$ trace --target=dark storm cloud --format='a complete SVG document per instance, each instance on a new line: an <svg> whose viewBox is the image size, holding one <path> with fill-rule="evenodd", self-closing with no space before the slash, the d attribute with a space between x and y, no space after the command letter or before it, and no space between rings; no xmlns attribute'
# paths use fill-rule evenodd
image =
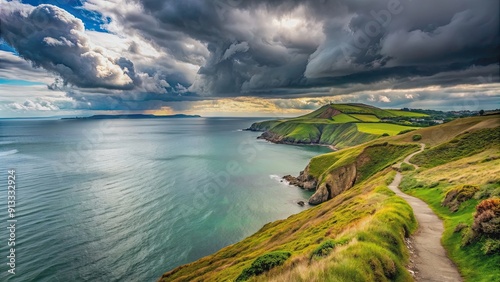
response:
<svg viewBox="0 0 500 282"><path fill-rule="evenodd" d="M479 2L466 0L423 1L395 0L360 1L198 1L170 1L138 0L145 13L116 11L121 13L120 23L155 42L185 61L201 63L198 78L190 89L202 95L217 96L253 95L267 93L261 89L286 88L308 88L316 86L340 86L355 83L372 83L394 77L402 87L415 87L414 78L419 81L419 86L432 85L436 80L424 80L441 72L464 71L474 65L497 65L499 40L498 33L498 1L488 0ZM291 29L277 32L272 23L273 19L281 20L287 17L298 18L299 24ZM314 41L306 37L292 38L300 26L307 26L310 34L318 33L324 37ZM452 85L463 82L461 76L447 78L444 83ZM194 47L186 44L186 40L195 42ZM209 55L202 51L205 45Z"/></svg>
<svg viewBox="0 0 500 282"><path fill-rule="evenodd" d="M106 48L94 46L85 33L82 22L63 10L47 4L36 7L0 0L1 36L25 58L35 64L60 75L64 80L77 87L66 92L83 106L104 105L112 99L122 104L131 104L141 101L148 103L238 96L289 97L335 95L380 88L404 89L434 85L451 86L464 83L482 84L481 77L493 77L489 82L498 82L499 4L498 0L443 0L439 1L381 0L360 1L338 0L311 1L259 0L192 0L174 1L152 0L111 1L89 0L84 3L84 9L95 10L112 21L107 27L111 32L131 39L126 48L128 56L118 57L109 55ZM142 40L164 55L154 62L142 60L142 47L135 39ZM179 64L192 66L179 72ZM189 71L198 73L189 77Z"/></svg>

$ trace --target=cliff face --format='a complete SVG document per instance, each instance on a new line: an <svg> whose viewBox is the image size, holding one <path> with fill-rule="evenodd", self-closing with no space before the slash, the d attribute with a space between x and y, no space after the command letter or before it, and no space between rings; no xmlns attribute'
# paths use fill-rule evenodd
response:
<svg viewBox="0 0 500 282"><path fill-rule="evenodd" d="M313 190L316 192L309 198L309 204L316 205L331 199L351 188L357 183L365 179L370 176L374 168L381 169L386 167L397 161L397 159L415 149L415 146L401 146L385 143L369 146L358 152L349 160L340 165L315 176L310 172L311 168L311 163L303 170L297 178L289 175L283 177L291 184L307 190Z"/></svg>
<svg viewBox="0 0 500 282"><path fill-rule="evenodd" d="M355 185L357 174L356 163L352 163L333 170L326 175L322 176L321 179L317 179L313 176L309 174L309 165L303 172L302 170L298 178L288 175L283 178L288 181L290 185L294 185L307 190L315 190L315 193L309 198L309 204L316 205L326 201L340 194Z"/></svg>
<svg viewBox="0 0 500 282"><path fill-rule="evenodd" d="M331 199L354 186L357 174L356 163L351 163L353 164L346 165L336 169L327 174L327 175L320 185L316 187L316 192L311 196L309 200L309 204L316 205Z"/></svg>

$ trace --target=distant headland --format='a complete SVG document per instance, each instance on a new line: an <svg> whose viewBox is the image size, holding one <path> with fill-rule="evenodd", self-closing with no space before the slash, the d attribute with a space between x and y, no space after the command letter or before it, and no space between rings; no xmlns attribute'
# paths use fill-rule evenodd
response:
<svg viewBox="0 0 500 282"><path fill-rule="evenodd" d="M199 118L202 116L198 115L190 115L182 114L168 115L164 115L158 116L160 115L144 114L120 114L116 115L96 115L85 117L77 117L61 118L64 119L154 119L175 118Z"/></svg>

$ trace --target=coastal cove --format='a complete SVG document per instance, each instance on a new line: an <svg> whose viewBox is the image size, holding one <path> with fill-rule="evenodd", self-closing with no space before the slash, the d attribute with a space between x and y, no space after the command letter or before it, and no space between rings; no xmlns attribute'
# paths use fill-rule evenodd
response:
<svg viewBox="0 0 500 282"><path fill-rule="evenodd" d="M18 220L23 236L19 238L17 272L15 279L1 272L0 281L73 281L78 280L99 281L154 281L167 270L211 254L256 232L266 223L284 218L309 208L297 205L297 201L307 201L312 193L281 182L281 177L287 174L297 175L314 156L331 151L328 147L279 145L256 139L260 133L240 130L263 118L191 118L187 119L39 120L0 120L1 177L11 168L15 168L18 179ZM6 238L8 230L2 230L0 235ZM2 194L0 200L6 201L6 195ZM5 245L0 250L5 253Z"/></svg>

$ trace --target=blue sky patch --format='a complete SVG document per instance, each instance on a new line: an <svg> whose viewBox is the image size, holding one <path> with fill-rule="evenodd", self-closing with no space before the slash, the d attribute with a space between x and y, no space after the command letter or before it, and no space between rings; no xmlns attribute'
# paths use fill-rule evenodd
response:
<svg viewBox="0 0 500 282"><path fill-rule="evenodd" d="M25 86L40 85L44 85L44 83L38 82L29 81L23 80L0 78L0 85L6 85L21 86Z"/></svg>

